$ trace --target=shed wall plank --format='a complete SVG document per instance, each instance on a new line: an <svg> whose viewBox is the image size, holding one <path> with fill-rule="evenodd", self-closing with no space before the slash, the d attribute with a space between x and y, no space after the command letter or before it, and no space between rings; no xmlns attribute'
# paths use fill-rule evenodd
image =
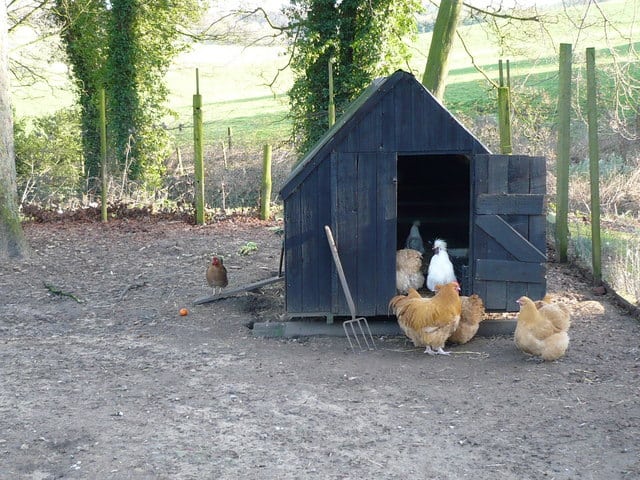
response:
<svg viewBox="0 0 640 480"><path fill-rule="evenodd" d="M376 155L363 153L357 157L357 230L358 240L356 248L357 280L357 290L355 290L357 310L359 315L375 315L377 284L378 275L376 271L377 263L379 263L378 254L376 249L378 228L376 224L377 212L377 194Z"/></svg>
<svg viewBox="0 0 640 480"><path fill-rule="evenodd" d="M339 255L344 269L347 282L352 293L358 291L357 264L358 225L357 210L357 156L353 154L342 153L336 155L336 178L335 183L337 204L335 208L335 219L336 229L334 233ZM349 309L344 294L341 290L333 299L333 312L337 314L349 314Z"/></svg>
<svg viewBox="0 0 640 480"><path fill-rule="evenodd" d="M480 280L505 281L508 282L521 282L525 283L530 282L538 283L544 281L545 269L543 264L539 263L532 263L513 261L482 259L478 259L478 267L476 271L476 278Z"/></svg>
<svg viewBox="0 0 640 480"><path fill-rule="evenodd" d="M538 214L543 210L544 204L544 195L520 194L509 194L499 193L497 194L482 194L478 195L476 206L476 213L481 214L504 214L527 215L534 215Z"/></svg>
<svg viewBox="0 0 640 480"><path fill-rule="evenodd" d="M318 218L318 202L316 193L318 185L317 171L308 177L306 181L300 186L300 227L302 234L303 242L301 246L301 256L300 260L302 267L302 274L301 278L302 284L299 288L301 292L303 309L313 311L318 310L319 280L317 273L317 255L319 251L319 245L316 225Z"/></svg>
<svg viewBox="0 0 640 480"><path fill-rule="evenodd" d="M287 200L287 206L285 210L285 259L286 263L285 278L286 291L285 300L287 311L292 312L297 312L301 311L302 305L302 295L301 286L303 282L302 277L302 267L301 263L302 253L302 242L300 198L300 190L298 189L289 196Z"/></svg>
<svg viewBox="0 0 640 480"><path fill-rule="evenodd" d="M396 241L397 217L397 182L395 181L397 173L397 159L395 153L377 154L377 194L378 203L376 221L378 229L376 251L379 255L379 260L376 264L377 285L376 298L376 315L388 315L388 301L396 293L395 270L395 252L397 248ZM385 261L390 255L394 261Z"/></svg>

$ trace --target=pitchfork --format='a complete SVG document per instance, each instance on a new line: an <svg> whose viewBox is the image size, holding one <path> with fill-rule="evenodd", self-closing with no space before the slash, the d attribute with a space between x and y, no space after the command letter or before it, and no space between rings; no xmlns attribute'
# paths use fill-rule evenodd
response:
<svg viewBox="0 0 640 480"><path fill-rule="evenodd" d="M351 339L351 335L353 335L354 340L361 352L365 350L357 334L360 333L367 350L376 349L372 334L366 318L362 317L356 318L355 310L355 306L344 272L330 227L325 225L325 230L328 241L340 280L342 288L348 304L351 315L351 319L343 322L343 328L352 351L355 352L354 344Z"/></svg>

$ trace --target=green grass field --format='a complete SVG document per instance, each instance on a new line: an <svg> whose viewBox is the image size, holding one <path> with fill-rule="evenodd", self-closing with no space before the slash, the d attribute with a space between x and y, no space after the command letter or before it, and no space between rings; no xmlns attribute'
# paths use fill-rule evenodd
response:
<svg viewBox="0 0 640 480"><path fill-rule="evenodd" d="M557 45L564 42L574 44L574 73L579 77L584 67L584 52L586 47L596 47L598 65L612 63L612 51L619 61L637 61L637 54L628 50L640 48L640 32L634 22L640 16L640 8L634 0L616 0L600 3L599 7L580 5L561 10L543 10L546 21L544 30L538 22L513 23L503 22L499 29L508 35L508 48L491 39L486 25L463 26L459 30L467 48L457 39L452 53L447 89L444 102L454 113L460 112L468 115L494 113L495 93L485 75L494 82L498 82L498 59L510 60L511 83L515 92L523 88L545 91L554 99L557 88ZM277 72L287 63L284 49L278 47L223 45L199 45L177 58L166 77L170 90L169 105L177 117L164 120L176 137L177 145L189 144L192 140L192 97L196 90L196 68L199 74L199 89L203 99L204 133L206 142L212 144L226 140L229 127L237 144L279 142L288 139L290 128L286 93L292 82L290 71ZM59 61L49 61L43 66L49 79L48 83L39 82L28 87L14 87L12 94L16 114L21 117L45 115L72 104L74 97L64 64ZM412 48L414 55L409 68L421 79L431 34L421 34ZM605 30L603 14L612 21ZM629 74L640 75L638 63ZM601 81L606 83L611 77L602 76ZM577 32L579 24L588 26Z"/></svg>

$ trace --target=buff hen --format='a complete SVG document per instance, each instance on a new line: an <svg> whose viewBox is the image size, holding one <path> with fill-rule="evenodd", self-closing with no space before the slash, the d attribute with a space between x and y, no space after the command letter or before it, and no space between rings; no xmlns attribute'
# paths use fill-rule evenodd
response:
<svg viewBox="0 0 640 480"><path fill-rule="evenodd" d="M555 304L547 303L543 301L537 304L528 297L524 296L518 299L520 310L517 317L517 324L514 336L515 344L521 351L541 358L546 361L553 361L563 356L569 345L569 338L568 331L570 324L570 316L568 311Z"/></svg>
<svg viewBox="0 0 640 480"><path fill-rule="evenodd" d="M484 319L485 310L483 300L475 293L470 296L461 296L461 315L459 324L454 333L450 336L448 340L455 343L462 344L469 342L474 337L478 330L480 322Z"/></svg>
<svg viewBox="0 0 640 480"><path fill-rule="evenodd" d="M403 294L407 293L409 288L419 289L424 283L425 279L422 270L422 255L419 251L412 249L401 249L396 252L396 287L398 292Z"/></svg>
<svg viewBox="0 0 640 480"><path fill-rule="evenodd" d="M389 304L390 309L397 319L399 325L407 337L412 341L415 346L425 347L424 353L432 355L441 354L446 355L450 353L443 350L446 341L456 329L460 321L461 309L461 302L459 294L460 287L456 281L443 285L438 285L436 294L431 298L422 298L415 289L410 288L407 295L399 295L392 298Z"/></svg>
<svg viewBox="0 0 640 480"><path fill-rule="evenodd" d="M548 293L543 299L535 302L536 308L558 328L567 332L571 324L571 318L570 311L567 306L561 303L553 303L552 297Z"/></svg>

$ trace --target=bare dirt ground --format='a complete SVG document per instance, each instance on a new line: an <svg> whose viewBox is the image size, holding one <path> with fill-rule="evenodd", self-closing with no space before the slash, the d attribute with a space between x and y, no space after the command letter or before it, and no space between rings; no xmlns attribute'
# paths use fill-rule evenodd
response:
<svg viewBox="0 0 640 480"><path fill-rule="evenodd" d="M213 252L224 255L230 278L230 288L271 276L278 268L281 238L265 223L238 218L200 228L182 222L114 221L105 226L97 223L26 224L25 229L34 252L29 259L0 264L0 479L453 479L640 479L640 322L619 308L609 296L595 297L580 275L556 264L549 264L548 287L574 310L568 355L555 363L535 363L517 350L509 337L476 338L467 345L452 348L452 356L428 357L401 337L377 338L378 350L353 355L343 337L280 339L255 337L247 325L254 321L277 320L282 313L282 286L194 307L191 302L210 293L203 274ZM257 251L247 257L237 253L249 240L257 243ZM190 308L189 316L178 316L181 307Z"/></svg>

